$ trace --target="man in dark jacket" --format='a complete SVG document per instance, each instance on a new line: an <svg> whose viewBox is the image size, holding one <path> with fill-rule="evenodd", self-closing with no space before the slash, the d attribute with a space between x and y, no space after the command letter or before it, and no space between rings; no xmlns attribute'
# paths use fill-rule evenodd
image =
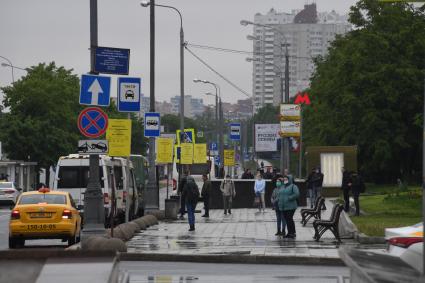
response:
<svg viewBox="0 0 425 283"><path fill-rule="evenodd" d="M189 171L187 170L185 170L183 176L182 176L178 185L178 193L181 197L180 198L180 219L184 219L185 209L185 200L182 194L183 194L183 189L185 185L187 180L187 176L189 175Z"/></svg>
<svg viewBox="0 0 425 283"><path fill-rule="evenodd" d="M352 184L351 175L343 166L342 169L342 183L341 188L343 192L344 200L345 204L344 206L344 210L345 212L349 212L349 193L351 189Z"/></svg>
<svg viewBox="0 0 425 283"><path fill-rule="evenodd" d="M209 216L209 208L211 189L212 185L206 174L202 174L204 175L202 177L204 182L202 187L201 194L202 198L203 198L205 214L201 216L208 218Z"/></svg>
<svg viewBox="0 0 425 283"><path fill-rule="evenodd" d="M254 175L251 173L250 169L246 169L244 173L242 175L241 179L254 179Z"/></svg>
<svg viewBox="0 0 425 283"><path fill-rule="evenodd" d="M188 175L186 178L186 182L183 189L182 197L184 198L188 215L188 220L190 228L189 231L194 231L195 229L195 211L196 207L199 197L199 189L195 181L192 176Z"/></svg>
<svg viewBox="0 0 425 283"><path fill-rule="evenodd" d="M321 196L322 189L324 176L322 172L321 174L320 167L317 167L314 174L312 179L312 183L313 187L312 186L313 194L313 198L315 202L317 198ZM323 205L322 209L326 209L325 205L324 207Z"/></svg>
<svg viewBox="0 0 425 283"><path fill-rule="evenodd" d="M313 177L315 173L316 168L313 168L311 172L308 176L306 182L307 186L308 194L310 201L310 208L313 208L315 200L313 196Z"/></svg>

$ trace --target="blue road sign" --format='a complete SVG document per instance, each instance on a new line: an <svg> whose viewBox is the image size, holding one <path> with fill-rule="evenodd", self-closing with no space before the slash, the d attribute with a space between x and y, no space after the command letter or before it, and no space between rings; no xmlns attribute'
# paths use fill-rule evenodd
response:
<svg viewBox="0 0 425 283"><path fill-rule="evenodd" d="M141 102L141 94L140 90L141 86L141 79L139 78L120 77L117 84L118 90L118 111L123 112L140 112Z"/></svg>
<svg viewBox="0 0 425 283"><path fill-rule="evenodd" d="M216 142L212 142L211 144L210 142L210 148L208 149L213 150L218 150L218 146Z"/></svg>
<svg viewBox="0 0 425 283"><path fill-rule="evenodd" d="M109 77L93 75L82 75L81 79L80 98L79 103L85 105L109 106L110 102L110 90L111 78Z"/></svg>
<svg viewBox="0 0 425 283"><path fill-rule="evenodd" d="M87 107L81 111L78 117L78 127L81 133L87 137L96 138L102 135L106 132L108 125L108 118L107 114L97 107Z"/></svg>
<svg viewBox="0 0 425 283"><path fill-rule="evenodd" d="M128 75L129 71L129 63L130 49L126 49L106 47L96 47L95 50L94 66L95 72L102 73L114 74L123 75Z"/></svg>
<svg viewBox="0 0 425 283"><path fill-rule="evenodd" d="M231 123L230 126L230 139L234 141L240 141L240 134L241 124L239 123Z"/></svg>
<svg viewBox="0 0 425 283"><path fill-rule="evenodd" d="M160 135L160 113L152 112L146 112L144 116L144 136L147 137L159 137Z"/></svg>
<svg viewBox="0 0 425 283"><path fill-rule="evenodd" d="M214 158L214 160L215 164L220 165L220 156L218 155L217 154Z"/></svg>

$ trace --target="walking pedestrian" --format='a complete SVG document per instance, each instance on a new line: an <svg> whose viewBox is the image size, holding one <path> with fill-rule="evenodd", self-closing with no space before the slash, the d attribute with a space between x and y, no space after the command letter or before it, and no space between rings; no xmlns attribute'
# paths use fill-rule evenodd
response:
<svg viewBox="0 0 425 283"><path fill-rule="evenodd" d="M288 232L285 238L290 238L294 239L296 236L295 224L293 218L295 211L298 207L297 200L299 197L299 190L297 186L292 183L292 179L288 176L283 176L283 186L279 189L278 196L278 204L279 210L283 212L284 219L285 219L288 230Z"/></svg>
<svg viewBox="0 0 425 283"><path fill-rule="evenodd" d="M324 176L322 172L321 174L320 167L317 167L313 176L313 181L312 179L313 185L312 189L313 193L313 197L314 201L315 202L317 198L321 196L323 181ZM325 204L324 206L323 204L322 209L325 210L326 208Z"/></svg>
<svg viewBox="0 0 425 283"><path fill-rule="evenodd" d="M359 197L360 193L366 192L365 191L365 185L362 177L360 173L353 172L351 175L352 186L351 187L352 192L354 200L355 208L355 216L360 216L360 212Z"/></svg>
<svg viewBox="0 0 425 283"><path fill-rule="evenodd" d="M349 195L351 188L352 184L351 175L349 171L347 171L343 166L342 169L342 181L341 188L343 192L344 202L344 210L345 212L349 212L350 205L349 200Z"/></svg>
<svg viewBox="0 0 425 283"><path fill-rule="evenodd" d="M271 172L272 168L268 167L267 166L266 172L264 174L264 179L269 179L270 181L273 177L272 170Z"/></svg>
<svg viewBox="0 0 425 283"><path fill-rule="evenodd" d="M185 200L186 207L188 215L189 231L194 231L195 229L195 214L194 214L199 197L199 189L193 177L189 175L186 178L186 182L183 189L183 194L182 194Z"/></svg>
<svg viewBox="0 0 425 283"><path fill-rule="evenodd" d="M185 209L185 200L183 196L183 189L186 183L188 175L189 175L189 170L184 170L183 176L181 178L178 187L178 191L177 191L180 196L180 219L184 219Z"/></svg>
<svg viewBox="0 0 425 283"><path fill-rule="evenodd" d="M201 216L208 218L209 216L209 209L210 197L211 189L212 185L206 174L202 174L204 175L202 177L204 182L202 187L201 194L204 204L204 209L205 213Z"/></svg>
<svg viewBox="0 0 425 283"><path fill-rule="evenodd" d="M243 173L241 178L244 179L254 179L254 175L251 173L250 169L246 169L244 173Z"/></svg>
<svg viewBox="0 0 425 283"><path fill-rule="evenodd" d="M283 211L279 210L278 200L279 192L282 189L283 185L283 178L279 177L276 181L276 185L272 193L271 200L271 202L276 214L277 229L276 236L285 236L286 234L285 230L286 224L285 219L283 215Z"/></svg>
<svg viewBox="0 0 425 283"><path fill-rule="evenodd" d="M254 185L254 190L256 197L258 197L260 200L259 210L261 213L261 209L264 213L265 211L265 193L266 183L264 179L263 178L261 173L257 173L257 177L255 182Z"/></svg>
<svg viewBox="0 0 425 283"><path fill-rule="evenodd" d="M310 208L313 208L315 200L313 196L313 177L315 173L315 168L313 168L311 172L308 176L306 182L307 186L308 194L310 201Z"/></svg>
<svg viewBox="0 0 425 283"><path fill-rule="evenodd" d="M227 215L227 213L231 214L232 203L232 199L236 196L235 186L233 181L231 180L230 175L226 175L226 176L225 180L223 180L220 186L220 190L221 190L223 196L224 214Z"/></svg>

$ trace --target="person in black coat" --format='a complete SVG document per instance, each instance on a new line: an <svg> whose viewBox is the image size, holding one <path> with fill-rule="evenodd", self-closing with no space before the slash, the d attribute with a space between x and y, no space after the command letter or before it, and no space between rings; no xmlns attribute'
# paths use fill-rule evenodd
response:
<svg viewBox="0 0 425 283"><path fill-rule="evenodd" d="M315 200L314 201L313 194L313 177L315 173L316 168L313 168L311 172L308 176L306 182L307 186L308 194L310 201L310 208L313 208Z"/></svg>
<svg viewBox="0 0 425 283"><path fill-rule="evenodd" d="M342 181L341 188L343 192L344 202L345 202L344 206L344 210L345 212L349 212L349 193L351 189L352 184L351 175L343 166L342 169Z"/></svg>
<svg viewBox="0 0 425 283"><path fill-rule="evenodd" d="M185 209L185 200L183 194L183 190L185 185L187 181L187 176L189 175L189 171L187 170L185 170L183 176L182 176L178 185L178 191L177 191L180 196L180 219L184 219Z"/></svg>

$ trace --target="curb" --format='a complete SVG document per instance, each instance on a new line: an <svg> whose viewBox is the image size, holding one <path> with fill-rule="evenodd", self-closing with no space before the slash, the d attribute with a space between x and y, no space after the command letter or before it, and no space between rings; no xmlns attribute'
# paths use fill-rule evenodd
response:
<svg viewBox="0 0 425 283"><path fill-rule="evenodd" d="M162 261L185 262L212 263L231 263L254 264L278 264L301 265L316 265L339 266L345 266L344 262L339 258L319 257L280 256L254 255L189 255L163 254L159 253L151 254L121 253L119 253L119 261Z"/></svg>
<svg viewBox="0 0 425 283"><path fill-rule="evenodd" d="M363 233L359 233L355 239L361 244L384 244L386 243L386 239L384 237L368 236L367 235Z"/></svg>

